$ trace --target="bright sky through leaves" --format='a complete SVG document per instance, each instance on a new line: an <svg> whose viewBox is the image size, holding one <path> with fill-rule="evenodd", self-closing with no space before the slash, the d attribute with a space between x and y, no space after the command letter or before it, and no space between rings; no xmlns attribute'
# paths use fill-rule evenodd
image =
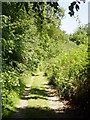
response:
<svg viewBox="0 0 90 120"><path fill-rule="evenodd" d="M62 20L61 25L61 29L65 31L67 32L65 33L71 34L69 33L73 33L77 30L79 23L78 25L78 21L77 23L76 20L73 15L73 17L70 17L69 13L68 15L69 10L68 7L73 0L63 0L63 3L62 0L59 0L59 2L60 6L64 8L65 10L65 16ZM88 24L88 2L87 1L90 1L88 0L86 1L86 3L81 2L79 11L77 12L75 9L75 16L79 15L77 16L79 16L79 20L81 21L81 24L86 25L84 24Z"/></svg>

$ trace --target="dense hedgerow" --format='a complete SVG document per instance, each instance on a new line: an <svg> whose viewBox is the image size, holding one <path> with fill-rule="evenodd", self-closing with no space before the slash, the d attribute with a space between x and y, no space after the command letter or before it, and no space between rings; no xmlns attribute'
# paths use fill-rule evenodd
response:
<svg viewBox="0 0 90 120"><path fill-rule="evenodd" d="M88 48L87 46L82 44L78 46L69 48L67 51L66 47L67 49L67 44L64 46L66 46L56 58L51 59L48 63L46 67L46 72L48 76L49 81L50 79L50 84L54 84L56 87L58 91L59 95L61 98L65 98L71 100L76 104L80 105L81 104L85 105L85 104L88 100L85 94L89 94L88 93L89 88L86 89L87 82L87 78L88 70L87 72L88 60L88 54L87 50ZM73 45L70 42L71 46ZM82 103L81 101L82 98Z"/></svg>
<svg viewBox="0 0 90 120"><path fill-rule="evenodd" d="M14 110L15 102L17 102L18 98L23 94L25 86L23 78L24 74L28 73L25 71L30 71L31 73L37 69L37 65L39 60L38 57L39 57L37 49L38 49L38 45L40 40L39 41L37 33L37 28L34 22L34 17L32 17L26 14L24 10L20 10L22 11L18 13L21 14L16 18L17 19L12 21L12 20L11 16L2 15L2 113L3 117L8 115L10 111L12 111ZM11 10L10 13L12 12ZM23 16L22 14L23 11Z"/></svg>

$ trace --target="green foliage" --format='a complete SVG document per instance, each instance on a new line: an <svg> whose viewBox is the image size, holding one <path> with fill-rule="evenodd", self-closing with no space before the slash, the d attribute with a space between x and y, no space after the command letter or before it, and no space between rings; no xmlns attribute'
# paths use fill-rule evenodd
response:
<svg viewBox="0 0 90 120"><path fill-rule="evenodd" d="M41 27L41 23L42 19L39 15L39 11L34 11L35 9L33 11L33 5L34 7L35 3L28 3L28 5L29 11L26 10L27 3L13 3L7 2L9 3L3 3L2 6L3 11L2 18L2 96L3 104L2 102L3 112L3 116L6 116L10 113L8 112L14 110L14 98L20 97L24 90L25 84L24 86L25 82L23 79L25 77L22 77L28 73L27 71L32 74L36 71L38 67L42 67L42 63L44 64L43 60L47 59L50 56L49 53L50 44L52 43L49 33L47 29L47 23L49 23L48 26L49 31L50 29L50 25L51 27L54 23L54 27L56 25L55 12L53 12L53 8L49 7L48 3L47 5L44 4L40 5L37 3L39 6L40 10L44 12L43 13L44 18L42 24L43 28ZM62 9L58 9L61 11L59 11L63 16L63 11ZM52 15L53 19L54 20L51 19L49 15ZM53 39L55 38L52 38L53 42L54 41ZM48 10L50 10L49 12L48 14ZM35 7L38 8L38 6ZM52 47L51 50L53 49ZM44 6L44 10L43 8ZM6 7L6 11L5 9ZM27 13L28 11L28 15Z"/></svg>
<svg viewBox="0 0 90 120"><path fill-rule="evenodd" d="M82 96L86 94L87 94L87 90L85 89L86 85L85 85L87 82L87 73L88 75L87 71L88 59L88 55L87 51L88 47L85 45L81 45L78 47L76 46L72 47L72 45L70 42L69 44L72 48L67 49L67 44L65 45L64 43L65 47L65 48L62 49L62 52L60 52L59 56L56 57L51 60L48 63L46 67L46 72L48 76L48 78L50 81L50 83L56 85L56 87L58 91L61 98L63 97L70 100L70 99L75 102L79 104L81 104L79 100L81 96L83 100L84 97L85 102L84 100L85 104L87 101L86 96ZM79 92L80 88L82 91L83 92ZM89 89L88 87L87 89ZM85 105L84 103L83 105Z"/></svg>
<svg viewBox="0 0 90 120"><path fill-rule="evenodd" d="M86 27L80 26L82 27L78 27L80 28L72 35L72 33L69 38L69 40L75 42L77 45L82 44L88 44L88 38L87 34Z"/></svg>
<svg viewBox="0 0 90 120"><path fill-rule="evenodd" d="M13 111L14 109L13 105L14 106L15 105L15 101L17 101L18 97L23 93L25 85L24 87L24 85L22 81L22 78L18 72L11 67L8 69L8 68L3 72L2 73L2 106L3 110L2 113L3 111L3 116L5 116L9 114L10 110Z"/></svg>
<svg viewBox="0 0 90 120"><path fill-rule="evenodd" d="M10 14L9 12L9 17L6 12L6 15L2 15L2 52L2 98L3 104L2 102L3 112L3 116L7 116L8 115L10 111L14 110L14 106L15 100L14 98L16 97L16 99L21 96L24 90L25 84L24 86L23 77L23 72L27 71L28 69L33 71L33 69L36 69L37 60L35 60L36 55L32 55L34 54L33 53L29 53L30 51L35 52L33 49L34 43L36 44L37 42L33 40L37 39L35 38L37 37L33 35L37 35L36 33L36 29L37 29L33 22L35 22L34 21L31 16L30 16L29 18L27 14L25 17L25 12L23 9L23 13L22 15L22 10L20 11L19 12L20 15L16 18L13 21L13 14L11 10L11 8L12 8L13 11L15 9L11 7L11 5L12 4L7 4L6 6L8 7ZM30 36L32 36L31 39L31 43L28 44L29 40L28 42ZM34 41L34 42L31 46L31 44ZM27 64L30 63L30 65ZM29 67L31 66L32 68ZM26 33L26 37L25 35ZM31 20L30 18L31 17ZM33 59L32 57L33 56Z"/></svg>

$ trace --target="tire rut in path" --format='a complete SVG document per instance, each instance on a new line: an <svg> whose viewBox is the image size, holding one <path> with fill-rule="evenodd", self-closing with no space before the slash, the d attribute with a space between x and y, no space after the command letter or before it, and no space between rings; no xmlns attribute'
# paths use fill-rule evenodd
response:
<svg viewBox="0 0 90 120"><path fill-rule="evenodd" d="M56 89L52 88L48 83L48 82L43 83L45 84L45 88L46 88L48 94L49 106L51 110L52 110L57 114L55 118L61 119L60 118L64 120L68 119L71 120L77 119L82 120L86 118L86 114L85 116L83 112L78 110L73 106L74 107L71 106L69 101L61 99L60 98Z"/></svg>
<svg viewBox="0 0 90 120"><path fill-rule="evenodd" d="M70 108L69 101L64 100L60 100L60 98L59 97L56 89L50 87L52 86L48 85L48 82L45 82L45 87L47 90L49 103L49 107L57 113L59 112L63 112L65 109Z"/></svg>
<svg viewBox="0 0 90 120"><path fill-rule="evenodd" d="M26 114L24 110L28 105L28 102L26 98L28 97L29 93L32 83L34 80L34 76L32 76L31 79L31 83L27 85L26 84L25 90L19 102L21 103L18 105L16 105L16 111L12 116L12 118L16 119L21 118L27 118Z"/></svg>

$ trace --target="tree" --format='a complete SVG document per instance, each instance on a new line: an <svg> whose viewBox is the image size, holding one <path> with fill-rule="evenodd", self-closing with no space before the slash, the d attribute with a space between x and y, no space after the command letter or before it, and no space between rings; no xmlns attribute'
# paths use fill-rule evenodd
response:
<svg viewBox="0 0 90 120"><path fill-rule="evenodd" d="M76 32L72 35L70 35L69 40L75 42L77 45L82 44L87 44L88 43L87 30L86 32L87 26L83 27L84 26L80 26Z"/></svg>
<svg viewBox="0 0 90 120"><path fill-rule="evenodd" d="M76 0L72 2L69 7L70 12L69 13L71 17L74 15L74 8L75 8L77 12L80 8L79 5L81 4L80 0L78 0ZM85 0L81 0L82 1L85 3Z"/></svg>
<svg viewBox="0 0 90 120"><path fill-rule="evenodd" d="M57 0L57 2L45 2L47 3L43 2L29 2L31 3L27 2L18 2L12 3L8 2L3 4L2 9L2 14L6 15L8 15L6 16L11 15L12 19L16 19L14 18L18 15L19 11L21 8L26 10L27 14L31 14L29 13L30 7L29 9L29 4L32 4L32 9L36 12L38 12L38 14L42 21L44 18L42 14L42 13L44 9L44 5L50 6L54 9L54 13L57 14L58 14L59 17L56 18L63 17L64 16L64 12L60 7ZM81 3L79 0L76 0L72 2L69 7L70 13L69 11L70 16L73 16L74 14L74 7L76 10L77 11L80 9L79 6ZM14 12L11 12L8 10L10 9L12 9L10 10ZM7 11L3 8L9 9L7 10ZM81 0L84 2L85 2L85 0ZM41 9L42 6L43 9ZM12 13L14 14L11 14Z"/></svg>

